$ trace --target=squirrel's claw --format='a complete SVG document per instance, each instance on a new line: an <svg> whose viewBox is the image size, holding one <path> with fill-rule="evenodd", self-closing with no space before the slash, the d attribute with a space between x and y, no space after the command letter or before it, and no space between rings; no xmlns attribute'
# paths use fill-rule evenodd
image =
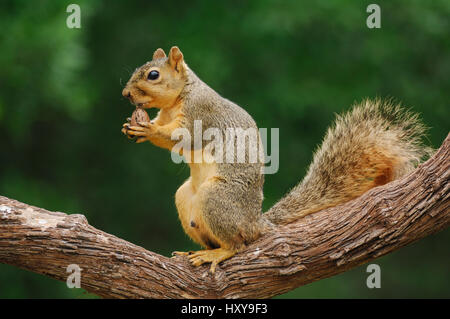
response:
<svg viewBox="0 0 450 319"><path fill-rule="evenodd" d="M129 129L127 130L133 131L137 131L141 132L148 131L148 129L144 127L140 126L132 126L130 125L125 127Z"/></svg>
<svg viewBox="0 0 450 319"><path fill-rule="evenodd" d="M138 122L137 124L143 127L150 128L152 128L154 124L150 122Z"/></svg>
<svg viewBox="0 0 450 319"><path fill-rule="evenodd" d="M148 133L144 131L140 131L128 130L127 133L128 135L137 136L145 137L148 136Z"/></svg>
<svg viewBox="0 0 450 319"><path fill-rule="evenodd" d="M172 253L172 257L181 256L188 256L194 253L194 251L183 252L181 251L175 251L173 252Z"/></svg>

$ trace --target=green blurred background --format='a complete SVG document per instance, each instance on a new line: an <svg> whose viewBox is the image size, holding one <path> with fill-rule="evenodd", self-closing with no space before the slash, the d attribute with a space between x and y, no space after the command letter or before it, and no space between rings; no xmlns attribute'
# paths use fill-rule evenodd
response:
<svg viewBox="0 0 450 319"><path fill-rule="evenodd" d="M2 1L0 7L0 194L30 204L58 211L84 214L93 226L161 254L169 256L172 250L198 249L181 230L174 203L174 192L189 175L188 166L173 163L168 152L146 143L134 145L119 130L134 108L121 95L121 91L134 69L150 59L154 50L178 44L191 68L216 91L247 109L261 127L280 127L280 169L277 174L266 176L264 210L268 208L303 177L313 151L337 112L345 111L355 102L367 97L394 97L421 114L425 123L430 126L429 143L438 148L449 131L450 63L450 1L377 1L381 8L381 29L368 29L366 7L373 1L133 1L76 1L81 7L81 29L68 29L66 23L68 1ZM297 289L281 297L297 298L334 297L345 298L450 297L449 229L374 261L381 266L381 289L367 289L365 266ZM93 297L80 289L69 289L63 283L4 264L0 266L0 298L80 298Z"/></svg>

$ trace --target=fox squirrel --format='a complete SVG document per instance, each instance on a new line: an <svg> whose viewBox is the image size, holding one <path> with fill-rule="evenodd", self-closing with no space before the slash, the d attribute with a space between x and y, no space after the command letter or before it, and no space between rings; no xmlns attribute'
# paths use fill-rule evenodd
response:
<svg viewBox="0 0 450 319"><path fill-rule="evenodd" d="M264 176L261 169L263 165L262 161L249 162L249 150L245 151L246 162L240 163L225 163L213 161L190 162L190 177L176 192L175 201L181 223L188 236L206 249L195 252L174 252L174 255L186 255L194 266L211 263L210 272L214 272L218 263L231 257L262 234L273 229L273 225L289 223L301 217L354 199L374 187L385 184L410 172L431 150L420 142L425 129L418 119L417 115L404 111L400 106L377 99L364 101L345 114L337 117L333 126L328 129L321 147L315 152L312 163L304 179L266 213L262 213L263 189ZM138 126L124 123L122 132L129 137L136 137L136 143L147 141L172 151L178 140L172 139L172 133L179 128L187 129L194 136L194 120L201 120L201 129L216 128L225 134L227 128L257 129L255 122L245 110L221 96L198 78L185 62L181 51L174 45L167 56L160 47L153 53L153 59L136 70L121 93L139 108L160 108L158 115L151 122L138 122ZM203 156L214 156L213 152L204 147L200 149L194 147L192 153L203 152Z"/></svg>

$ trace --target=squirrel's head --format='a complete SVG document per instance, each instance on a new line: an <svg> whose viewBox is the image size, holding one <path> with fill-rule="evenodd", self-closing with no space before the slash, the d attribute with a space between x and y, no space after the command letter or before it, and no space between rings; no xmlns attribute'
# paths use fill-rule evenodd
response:
<svg viewBox="0 0 450 319"><path fill-rule="evenodd" d="M187 67L184 61L182 52L175 46L171 48L168 58L164 51L160 48L154 52L152 61L148 62L137 69L133 74L122 92L123 96L129 99L135 105L145 108L157 107L158 108L167 108L174 105L183 89L186 82Z"/></svg>

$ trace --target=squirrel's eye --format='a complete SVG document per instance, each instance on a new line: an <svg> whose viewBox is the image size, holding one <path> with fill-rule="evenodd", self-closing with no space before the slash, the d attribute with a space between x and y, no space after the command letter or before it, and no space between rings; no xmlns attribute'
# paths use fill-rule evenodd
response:
<svg viewBox="0 0 450 319"><path fill-rule="evenodd" d="M155 70L153 70L149 72L148 77L149 80L156 80L159 76L159 72Z"/></svg>

